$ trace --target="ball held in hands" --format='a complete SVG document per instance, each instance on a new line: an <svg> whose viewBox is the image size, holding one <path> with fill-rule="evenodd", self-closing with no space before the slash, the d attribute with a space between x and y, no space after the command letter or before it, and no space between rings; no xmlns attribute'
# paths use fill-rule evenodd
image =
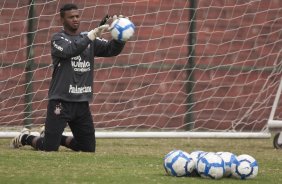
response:
<svg viewBox="0 0 282 184"><path fill-rule="evenodd" d="M130 39L133 35L135 30L135 26L128 18L124 18L120 16L119 18L116 16L114 16L113 19L113 21L109 29L111 34L113 38L113 39L121 41L126 41Z"/></svg>

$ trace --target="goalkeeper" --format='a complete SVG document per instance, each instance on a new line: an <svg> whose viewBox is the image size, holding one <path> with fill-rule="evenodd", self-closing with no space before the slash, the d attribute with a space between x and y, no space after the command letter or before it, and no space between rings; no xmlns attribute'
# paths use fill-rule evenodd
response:
<svg viewBox="0 0 282 184"><path fill-rule="evenodd" d="M95 152L96 145L95 134L95 130L89 104L91 102L93 94L93 79L94 57L110 57L119 55L124 48L125 42L114 40L107 41L99 38L104 30L109 28L108 24L102 25L86 33L79 33L80 17L78 7L74 4L65 4L60 10L60 18L63 26L63 30L53 35L51 42L51 55L54 68L48 94L49 101L48 102L44 136L38 136L30 135L30 130L25 128L22 130L21 134L15 137L11 143L11 148L18 148L25 145L29 145L38 150L51 151L58 151L60 144L75 151ZM67 136L61 135L68 124L72 132L73 136Z"/></svg>

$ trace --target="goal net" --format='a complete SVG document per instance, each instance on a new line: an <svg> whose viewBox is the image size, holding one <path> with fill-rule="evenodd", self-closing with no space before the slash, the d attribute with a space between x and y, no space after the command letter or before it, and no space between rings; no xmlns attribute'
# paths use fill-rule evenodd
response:
<svg viewBox="0 0 282 184"><path fill-rule="evenodd" d="M83 0L79 1L53 0L0 0L0 128L1 134L7 137L12 136L24 126L35 129L44 124L48 100L47 95L52 72L52 63L50 55L50 39L52 34L62 29L59 17L59 7L65 3L77 3L81 13L81 31L88 31L96 27L105 15L121 14L129 17L136 26L135 35L126 45L122 53L116 57L95 59L94 80L94 97L90 104L96 130L97 136L118 135L125 133L134 137L151 135L167 137L172 136L223 136L242 135L246 137L270 137L267 124L282 75L282 31L282 1L272 0L265 1L261 0L209 0L125 0L121 1L109 0ZM279 101L273 119L282 119L281 100ZM110 33L104 33L103 38L111 39Z"/></svg>

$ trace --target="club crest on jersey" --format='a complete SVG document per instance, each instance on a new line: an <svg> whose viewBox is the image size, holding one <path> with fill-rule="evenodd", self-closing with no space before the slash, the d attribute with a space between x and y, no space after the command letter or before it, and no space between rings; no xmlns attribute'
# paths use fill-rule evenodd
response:
<svg viewBox="0 0 282 184"><path fill-rule="evenodd" d="M61 114L62 107L61 103L60 103L56 105L54 112L54 114L59 115Z"/></svg>

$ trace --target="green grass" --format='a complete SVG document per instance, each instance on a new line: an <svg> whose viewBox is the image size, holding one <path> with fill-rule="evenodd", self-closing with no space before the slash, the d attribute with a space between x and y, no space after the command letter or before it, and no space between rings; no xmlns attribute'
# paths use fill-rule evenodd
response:
<svg viewBox="0 0 282 184"><path fill-rule="evenodd" d="M59 152L47 152L35 151L28 147L14 150L9 148L9 140L5 139L0 139L0 183L50 183L54 184L75 183L98 183L105 184L109 183L132 184L142 183L147 184L191 183L195 184L212 183L226 183L230 184L235 183L242 183L246 184L261 183L275 184L282 183L281 173L282 171L282 150L275 150L272 145L272 139L97 139L97 153L91 153L73 152L62 147ZM259 173L257 177L253 179L244 181L230 178L225 178L218 180L203 179L199 177L172 177L166 175L162 165L162 158L173 149L181 149L190 152L195 150L214 151L229 151L238 155L246 153L251 155L257 159L259 166Z"/></svg>

